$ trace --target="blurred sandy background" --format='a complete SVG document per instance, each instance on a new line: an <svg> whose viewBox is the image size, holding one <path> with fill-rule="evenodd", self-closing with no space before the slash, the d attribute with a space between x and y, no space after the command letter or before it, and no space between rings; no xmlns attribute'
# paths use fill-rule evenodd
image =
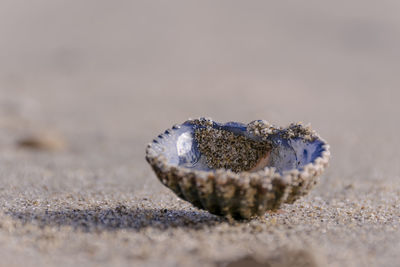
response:
<svg viewBox="0 0 400 267"><path fill-rule="evenodd" d="M395 1L115 1L3 0L0 4L0 255L4 266L86 265L159 266L235 266L246 261L248 267L257 261L267 266L307 265L320 266L396 266L400 261L400 198L399 135L400 3ZM284 206L279 214L267 214L263 219L233 224L192 207L177 198L159 183L144 159L145 144L174 123L205 115L221 122L265 119L279 126L298 121L308 122L330 143L333 156L330 167L312 194L292 205ZM35 146L32 150L21 145L21 140L41 138L44 132L56 140L47 147Z"/></svg>

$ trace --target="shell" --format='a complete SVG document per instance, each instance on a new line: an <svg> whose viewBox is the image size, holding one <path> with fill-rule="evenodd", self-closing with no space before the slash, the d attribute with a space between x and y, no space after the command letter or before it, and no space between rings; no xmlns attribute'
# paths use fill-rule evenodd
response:
<svg viewBox="0 0 400 267"><path fill-rule="evenodd" d="M327 166L330 156L329 145L323 140L308 126L304 126L300 123L294 123L285 128L276 127L263 120L256 120L246 125L241 123L231 122L223 124L215 122L207 118L201 118L187 121L182 124L174 126L157 137L146 148L146 159L152 167L160 181L166 186L175 192L177 196L192 203L196 207L207 210L211 213L239 219L247 219L265 214L267 210L275 210L283 203L291 203L309 192L317 182L318 178Z"/></svg>

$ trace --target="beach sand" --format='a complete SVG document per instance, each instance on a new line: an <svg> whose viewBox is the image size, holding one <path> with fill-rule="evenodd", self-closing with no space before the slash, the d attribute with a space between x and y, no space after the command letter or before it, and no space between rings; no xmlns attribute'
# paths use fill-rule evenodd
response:
<svg viewBox="0 0 400 267"><path fill-rule="evenodd" d="M348 1L292 3L261 1L200 1L196 4L185 1L87 1L73 2L46 0L32 2L5 0L0 6L0 266L323 266L398 266L400 259L400 183L399 104L400 30L399 3L395 1ZM281 126L300 121L308 123L331 145L331 161L318 186L307 196L290 205L284 205L278 211L253 220L232 222L197 209L177 197L159 182L144 158L146 144L173 124L201 116L210 117L220 122L262 119Z"/></svg>

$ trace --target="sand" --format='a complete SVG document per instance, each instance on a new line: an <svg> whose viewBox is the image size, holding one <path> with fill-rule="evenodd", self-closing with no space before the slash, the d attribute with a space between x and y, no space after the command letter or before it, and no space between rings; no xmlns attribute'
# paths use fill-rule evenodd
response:
<svg viewBox="0 0 400 267"><path fill-rule="evenodd" d="M0 6L0 266L7 266L255 266L398 266L400 259L400 183L399 104L400 31L399 2L380 0L379 5L365 1L347 1L294 3L222 1L201 1L197 3L184 1L98 1L72 2L43 0L34 2L5 0ZM195 208L177 197L159 182L144 158L145 145L171 125L200 116L210 117L217 121L240 121L246 123L256 119L264 119L281 126L300 121L308 123L331 145L331 164L312 193L291 205L284 205L279 211L251 221L231 222Z"/></svg>

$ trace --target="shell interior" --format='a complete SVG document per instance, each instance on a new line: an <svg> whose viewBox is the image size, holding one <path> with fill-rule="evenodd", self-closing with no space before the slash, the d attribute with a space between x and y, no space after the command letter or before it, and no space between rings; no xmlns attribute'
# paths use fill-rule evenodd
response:
<svg viewBox="0 0 400 267"><path fill-rule="evenodd" d="M274 167L276 172L283 173L284 171L296 169L302 170L304 166L312 162L321 155L324 150L323 146L324 144L320 139L308 140L299 137L289 138L285 137L286 130L277 130L263 138L250 132L245 124L233 122L222 124L212 121L207 124L197 124L192 121L188 121L167 131L156 140L158 144L153 148L159 153L163 154L169 165L173 165L203 171L213 171L217 169L228 169L234 172L241 172L246 171L251 172L260 170L266 167Z"/></svg>

